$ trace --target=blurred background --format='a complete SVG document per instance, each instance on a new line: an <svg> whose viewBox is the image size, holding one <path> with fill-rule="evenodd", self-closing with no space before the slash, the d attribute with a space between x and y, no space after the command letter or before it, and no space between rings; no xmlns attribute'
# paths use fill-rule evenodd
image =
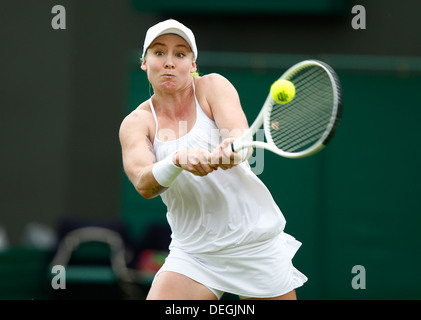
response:
<svg viewBox="0 0 421 320"><path fill-rule="evenodd" d="M304 243L294 259L294 265L310 279L298 292L299 299L421 299L421 239L419 228L421 221L420 123L421 53L419 11L415 1L369 0L264 0L247 2L235 0L192 1L42 0L0 0L0 299L143 299L152 276L164 259L170 235L165 218L165 209L160 199L144 200L136 193L123 173L118 133L122 119L150 95L148 82L139 64L140 52L147 29L157 22L172 17L187 25L195 34L199 50L198 64L200 74L219 72L236 86L249 122L255 118L267 94L270 84L294 63L309 58L325 61L337 71L343 87L343 116L336 135L324 151L310 158L297 160L282 159L265 151L265 169L259 176L269 188L287 219L286 231ZM54 5L65 7L66 30L52 29ZM354 29L352 7L362 5L366 12L366 29ZM66 288L54 288L53 284L64 286L63 273L52 272L51 265L66 265ZM365 273L351 273L355 265L364 266ZM352 280L358 280L360 289L353 288Z"/></svg>

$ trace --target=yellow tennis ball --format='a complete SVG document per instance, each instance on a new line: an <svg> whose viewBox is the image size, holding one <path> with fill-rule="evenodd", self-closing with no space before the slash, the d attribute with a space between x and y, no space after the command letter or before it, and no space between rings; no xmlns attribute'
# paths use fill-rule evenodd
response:
<svg viewBox="0 0 421 320"><path fill-rule="evenodd" d="M295 87L293 83L287 80L282 79L275 81L272 85L270 91L273 98L276 102L280 104L284 104L290 102L295 96Z"/></svg>

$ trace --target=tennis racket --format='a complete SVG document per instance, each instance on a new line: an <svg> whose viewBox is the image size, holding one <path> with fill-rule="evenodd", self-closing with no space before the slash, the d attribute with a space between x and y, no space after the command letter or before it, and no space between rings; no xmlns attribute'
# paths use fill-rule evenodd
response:
<svg viewBox="0 0 421 320"><path fill-rule="evenodd" d="M323 62L315 60L306 60L291 66L279 79L290 80L294 84L296 93L294 99L284 104L277 104L270 92L259 114L249 129L230 146L234 152L250 147L263 148L283 157L292 158L303 158L314 154L322 150L332 137L338 125L341 114L341 89L340 82L335 72L330 66ZM263 126L266 141L250 141L251 137Z"/></svg>

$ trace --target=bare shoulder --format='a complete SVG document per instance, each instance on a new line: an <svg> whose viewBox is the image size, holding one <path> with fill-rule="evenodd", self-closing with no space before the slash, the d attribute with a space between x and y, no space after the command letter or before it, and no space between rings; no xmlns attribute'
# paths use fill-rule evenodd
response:
<svg viewBox="0 0 421 320"><path fill-rule="evenodd" d="M126 116L123 120L120 126L120 132L119 130L120 139L124 139L127 135L145 135L143 134L150 135L150 132L154 132L155 123L153 117L152 113L150 109L148 101L145 101L138 107Z"/></svg>
<svg viewBox="0 0 421 320"><path fill-rule="evenodd" d="M221 106L239 105L239 97L237 91L233 85L228 79L221 75L217 73L213 73L200 77L195 81L197 98L203 110L208 116L210 119L215 120L215 109Z"/></svg>
<svg viewBox="0 0 421 320"><path fill-rule="evenodd" d="M198 94L204 96L209 103L217 99L225 98L229 97L234 98L238 98L238 93L236 89L232 83L228 79L221 75L217 73L212 73L199 78L197 81Z"/></svg>
<svg viewBox="0 0 421 320"><path fill-rule="evenodd" d="M198 90L205 88L210 89L217 89L221 90L228 89L235 89L229 80L220 74L216 73L211 73L209 74L208 74L198 78L196 84L198 88Z"/></svg>

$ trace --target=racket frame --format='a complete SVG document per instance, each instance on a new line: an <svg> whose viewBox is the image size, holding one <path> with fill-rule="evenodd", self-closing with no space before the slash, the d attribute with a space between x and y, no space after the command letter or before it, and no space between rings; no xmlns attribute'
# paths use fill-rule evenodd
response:
<svg viewBox="0 0 421 320"><path fill-rule="evenodd" d="M312 59L300 62L294 65L284 72L279 79L289 80L295 74L307 66L316 65L324 69L328 75L332 84L334 107L330 118L329 123L321 137L307 149L297 152L287 152L278 148L274 143L271 137L270 126L270 115L274 105L278 105L272 97L271 93L269 93L263 106L260 112L253 123L245 134L235 141L231 146L233 151L237 152L245 148L253 147L262 148L284 157L289 158L303 158L314 154L322 150L331 139L338 125L342 109L341 88L340 83L335 71L328 65L323 62ZM262 141L250 141L250 138L263 126L265 134L266 142Z"/></svg>

